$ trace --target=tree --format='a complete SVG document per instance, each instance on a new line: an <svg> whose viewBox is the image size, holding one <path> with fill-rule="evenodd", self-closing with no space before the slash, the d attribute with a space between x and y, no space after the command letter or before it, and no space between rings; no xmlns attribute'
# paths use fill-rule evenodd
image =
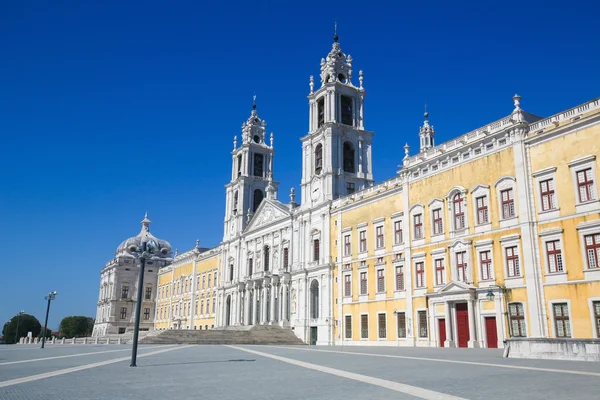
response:
<svg viewBox="0 0 600 400"><path fill-rule="evenodd" d="M38 337L42 329L41 325L38 319L31 315L27 314L22 314L20 317L16 315L4 325L2 332L6 344L15 344L15 337L17 337L17 342L22 337L26 336L28 332L32 332L32 337ZM17 332L17 324L18 326L18 335Z"/></svg>
<svg viewBox="0 0 600 400"><path fill-rule="evenodd" d="M81 316L70 316L62 319L59 326L59 330L61 334L65 337L73 338L74 337L83 337L90 336L92 332L94 323L94 319L89 317Z"/></svg>

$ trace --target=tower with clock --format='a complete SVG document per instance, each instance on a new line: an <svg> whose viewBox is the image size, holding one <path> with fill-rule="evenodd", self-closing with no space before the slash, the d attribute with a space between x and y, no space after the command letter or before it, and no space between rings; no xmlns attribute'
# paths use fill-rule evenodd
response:
<svg viewBox="0 0 600 400"><path fill-rule="evenodd" d="M231 180L226 186L226 207L224 223L224 240L228 240L243 232L249 219L249 215L253 214L267 194L267 190L271 190L272 196L277 197L277 190L279 183L273 181L273 158L275 151L273 147L273 134L271 133L268 145L266 134L266 122L258 117L256 101L255 95L250 117L242 125L242 143L238 148L237 136L234 137L232 156L232 173Z"/></svg>
<svg viewBox="0 0 600 400"><path fill-rule="evenodd" d="M327 57L321 60L321 87L315 91L314 77L310 76L309 111L309 133L302 138L303 160L301 189L303 206L310 207L347 195L373 184L372 157L371 153L373 132L364 129L364 99L366 92L363 86L363 72L359 71L359 87L355 86L352 81L352 56L342 53L336 32L332 48Z"/></svg>

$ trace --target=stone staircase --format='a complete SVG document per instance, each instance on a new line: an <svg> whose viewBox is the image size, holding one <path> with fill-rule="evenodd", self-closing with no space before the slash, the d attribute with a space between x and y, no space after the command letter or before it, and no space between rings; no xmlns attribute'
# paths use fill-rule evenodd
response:
<svg viewBox="0 0 600 400"><path fill-rule="evenodd" d="M290 328L283 328L279 326L258 325L256 326L245 326L229 327L220 329L204 330L169 330L157 331L150 335L147 335L138 342L141 344L216 344L245 345L249 344L260 345L304 345L305 343L297 337Z"/></svg>

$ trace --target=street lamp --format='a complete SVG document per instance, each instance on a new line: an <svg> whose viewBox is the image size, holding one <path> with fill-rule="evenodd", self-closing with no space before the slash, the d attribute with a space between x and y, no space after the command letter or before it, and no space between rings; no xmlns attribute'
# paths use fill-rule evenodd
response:
<svg viewBox="0 0 600 400"><path fill-rule="evenodd" d="M505 293L506 291L506 287L502 286L494 285L488 287L488 292L486 295L487 300L489 301L493 301L495 298L493 288L497 288L502 292L500 293Z"/></svg>
<svg viewBox="0 0 600 400"><path fill-rule="evenodd" d="M50 308L50 304L57 294L57 293L58 292L54 291L48 294L45 298L47 301L47 309L45 319L44 329L42 339L42 344L41 348L43 349L45 345L46 332L47 328L48 317Z"/></svg>
<svg viewBox="0 0 600 400"><path fill-rule="evenodd" d="M17 344L18 338L19 337L18 335L20 323L20 317L26 312L23 310L21 311L19 311L17 315L18 316L16 332L15 333L15 344Z"/></svg>
<svg viewBox="0 0 600 400"><path fill-rule="evenodd" d="M133 342L132 354L130 367L136 367L137 352L139 331L141 307L142 301L144 277L144 272L146 260L150 260L167 259L170 252L168 248L161 246L159 241L154 239L150 234L150 238L146 232L141 238L141 248L134 244L130 245L127 250L129 254L140 260L140 268L139 272L135 320Z"/></svg>

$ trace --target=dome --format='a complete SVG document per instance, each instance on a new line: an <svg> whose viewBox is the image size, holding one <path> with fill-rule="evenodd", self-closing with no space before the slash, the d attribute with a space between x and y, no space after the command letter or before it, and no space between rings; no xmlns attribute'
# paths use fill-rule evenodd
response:
<svg viewBox="0 0 600 400"><path fill-rule="evenodd" d="M133 237L131 237L122 242L118 247L115 254L117 256L132 256L132 252L139 251L142 247L144 240L147 244L147 249L152 252L154 258L170 258L172 254L172 249L170 243L164 240L157 238L150 233L149 226L151 222L148 218L148 214L146 213L144 218L141 222L142 224L142 228L139 234Z"/></svg>

